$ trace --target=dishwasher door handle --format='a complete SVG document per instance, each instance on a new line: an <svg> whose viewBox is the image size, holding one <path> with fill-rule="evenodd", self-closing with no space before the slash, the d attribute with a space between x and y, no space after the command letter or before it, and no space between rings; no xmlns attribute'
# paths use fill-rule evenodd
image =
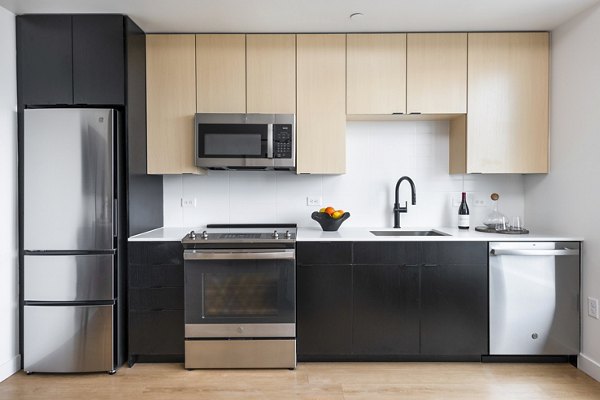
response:
<svg viewBox="0 0 600 400"><path fill-rule="evenodd" d="M520 256L579 256L579 249L571 249L565 248L563 249L542 249L538 250L520 249L491 249L490 254L493 256L509 255Z"/></svg>

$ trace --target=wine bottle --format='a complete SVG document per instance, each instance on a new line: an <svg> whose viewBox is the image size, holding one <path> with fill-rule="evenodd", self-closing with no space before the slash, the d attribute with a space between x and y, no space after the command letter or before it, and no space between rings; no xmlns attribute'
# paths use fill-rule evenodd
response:
<svg viewBox="0 0 600 400"><path fill-rule="evenodd" d="M469 210L466 199L466 192L462 192L462 199L458 212L458 228L461 229L469 229L470 222L469 211Z"/></svg>

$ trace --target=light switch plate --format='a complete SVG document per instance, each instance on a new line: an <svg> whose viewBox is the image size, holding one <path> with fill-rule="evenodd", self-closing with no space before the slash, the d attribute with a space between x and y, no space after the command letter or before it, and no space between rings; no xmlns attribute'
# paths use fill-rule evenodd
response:
<svg viewBox="0 0 600 400"><path fill-rule="evenodd" d="M589 316L596 319L600 319L599 310L599 303L597 298L589 297L587 298L588 304L588 316Z"/></svg>

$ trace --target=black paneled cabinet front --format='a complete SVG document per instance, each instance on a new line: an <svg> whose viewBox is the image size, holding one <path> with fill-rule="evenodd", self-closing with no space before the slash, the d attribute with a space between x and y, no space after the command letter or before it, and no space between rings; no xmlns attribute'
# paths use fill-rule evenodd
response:
<svg viewBox="0 0 600 400"><path fill-rule="evenodd" d="M330 243L317 243L297 242L297 352L300 360L323 359L329 359L350 354L352 350L352 284L351 243L334 242Z"/></svg>
<svg viewBox="0 0 600 400"><path fill-rule="evenodd" d="M389 242L301 243L297 246L298 256L298 356L300 360L367 359L474 359L488 352L487 307L487 242Z"/></svg>
<svg viewBox="0 0 600 400"><path fill-rule="evenodd" d="M28 106L57 105L123 105L125 101L125 48L124 17L120 15L23 15L17 17L18 63L21 104Z"/></svg>
<svg viewBox="0 0 600 400"><path fill-rule="evenodd" d="M456 356L479 356L488 353L488 292L487 243L477 242L423 242L422 247L421 288L421 354L427 355Z"/></svg>
<svg viewBox="0 0 600 400"><path fill-rule="evenodd" d="M182 361L184 351L184 302L183 249L180 242L129 242L129 362L130 366L138 359L144 361Z"/></svg>

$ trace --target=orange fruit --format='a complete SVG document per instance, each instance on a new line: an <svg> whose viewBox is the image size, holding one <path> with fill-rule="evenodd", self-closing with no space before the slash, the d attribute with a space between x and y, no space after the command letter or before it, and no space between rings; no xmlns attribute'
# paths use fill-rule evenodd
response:
<svg viewBox="0 0 600 400"><path fill-rule="evenodd" d="M336 211L332 213L331 217L334 219L339 219L343 214L343 212L337 211Z"/></svg>
<svg viewBox="0 0 600 400"><path fill-rule="evenodd" d="M331 216L336 210L332 207L327 207L324 212L330 215Z"/></svg>

